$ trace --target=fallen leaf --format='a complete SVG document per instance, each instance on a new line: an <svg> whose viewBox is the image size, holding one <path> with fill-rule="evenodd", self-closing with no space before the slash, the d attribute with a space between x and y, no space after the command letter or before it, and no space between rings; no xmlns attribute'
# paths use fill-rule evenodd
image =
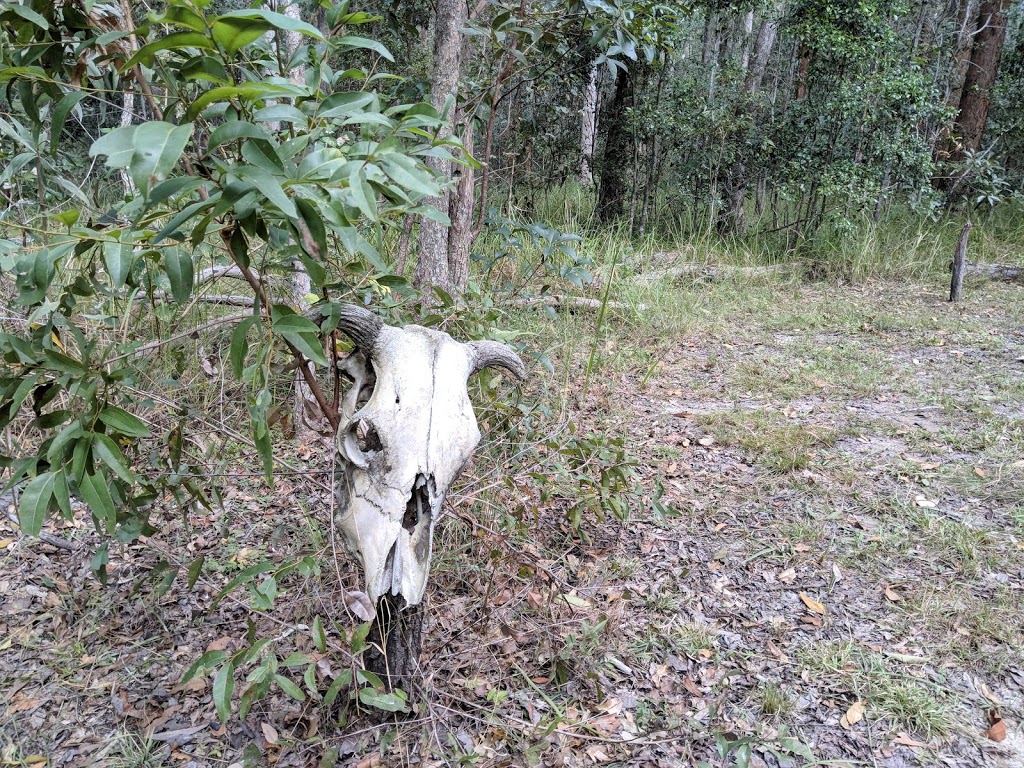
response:
<svg viewBox="0 0 1024 768"><path fill-rule="evenodd" d="M832 570L834 582L838 583L843 577L843 575L838 565L838 564L833 563Z"/></svg>
<svg viewBox="0 0 1024 768"><path fill-rule="evenodd" d="M586 755L595 763L600 763L609 761L610 759L608 755L604 750L600 744L592 744L586 748Z"/></svg>
<svg viewBox="0 0 1024 768"><path fill-rule="evenodd" d="M825 605L817 600L808 596L802 592L798 594L801 600L810 611L823 615L826 612Z"/></svg>
<svg viewBox="0 0 1024 768"><path fill-rule="evenodd" d="M375 615L375 611L368 595L360 591L346 591L344 595L344 600L346 605L356 617L363 621L369 621L373 619Z"/></svg>
<svg viewBox="0 0 1024 768"><path fill-rule="evenodd" d="M922 494L918 494L914 500L914 504L920 508L929 509L933 509L938 506L937 502L928 499Z"/></svg>
<svg viewBox="0 0 1024 768"><path fill-rule="evenodd" d="M907 735L905 732L900 732L894 740L894 743L904 746L915 748L926 748L930 746L929 744L915 740Z"/></svg>
<svg viewBox="0 0 1024 768"><path fill-rule="evenodd" d="M974 473L980 478L985 479L987 476L984 470L979 467L974 467Z"/></svg>
<svg viewBox="0 0 1024 768"><path fill-rule="evenodd" d="M699 698L703 697L704 693L694 682L688 675L682 680L684 688L694 696Z"/></svg>
<svg viewBox="0 0 1024 768"><path fill-rule="evenodd" d="M701 446L708 447L714 444L715 441L713 437L709 436L706 436L701 438L697 441Z"/></svg>
<svg viewBox="0 0 1024 768"><path fill-rule="evenodd" d="M859 700L853 703L848 709L846 713L841 717L840 724L843 728L848 730L854 725L862 720L866 710L867 702Z"/></svg>
<svg viewBox="0 0 1024 768"><path fill-rule="evenodd" d="M886 585L884 589L884 594L887 599L892 602L898 602L904 598L898 593L890 586Z"/></svg>
<svg viewBox="0 0 1024 768"><path fill-rule="evenodd" d="M277 743L279 739L279 735L275 728L269 722L263 722L261 725L261 729L265 739L269 745L273 745Z"/></svg>
<svg viewBox="0 0 1024 768"><path fill-rule="evenodd" d="M794 568L788 568L780 573L778 576L778 580L786 584L791 584L796 578L796 573Z"/></svg>
<svg viewBox="0 0 1024 768"><path fill-rule="evenodd" d="M1007 735L1005 723L1000 716L995 708L989 711L989 717L990 727L985 731L984 735L991 740L998 742L1004 741Z"/></svg>

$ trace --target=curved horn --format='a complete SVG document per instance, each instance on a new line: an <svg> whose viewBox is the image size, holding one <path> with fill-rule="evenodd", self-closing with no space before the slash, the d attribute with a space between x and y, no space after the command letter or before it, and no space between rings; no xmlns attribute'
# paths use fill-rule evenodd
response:
<svg viewBox="0 0 1024 768"><path fill-rule="evenodd" d="M508 346L499 342L491 341L472 341L465 344L468 349L471 366L469 376L485 368L495 366L504 368L521 381L526 379L526 369L524 364L517 354Z"/></svg>
<svg viewBox="0 0 1024 768"><path fill-rule="evenodd" d="M338 328L350 337L356 344L360 348L367 352L371 351L383 326L382 320L370 311L362 307L352 304L340 304L341 313L338 323Z"/></svg>

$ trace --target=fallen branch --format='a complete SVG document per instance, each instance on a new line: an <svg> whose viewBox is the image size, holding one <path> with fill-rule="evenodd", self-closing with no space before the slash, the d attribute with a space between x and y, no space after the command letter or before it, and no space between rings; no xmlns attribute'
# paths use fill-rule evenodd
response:
<svg viewBox="0 0 1024 768"><path fill-rule="evenodd" d="M998 264L978 264L966 263L964 275L973 279L1012 282L1024 282L1024 267Z"/></svg>
<svg viewBox="0 0 1024 768"><path fill-rule="evenodd" d="M655 270L637 275L632 278L632 282L639 284L651 284L666 278L678 279L682 277L701 278L710 281L741 278L750 279L787 275L791 267L782 264L759 267L745 267L726 265L708 265L697 263L688 263L672 267Z"/></svg>
<svg viewBox="0 0 1024 768"><path fill-rule="evenodd" d="M518 306L547 306L556 308L600 310L603 302L599 299L552 294L536 297L515 299L509 303ZM649 308L644 304L631 304L615 301L608 301L606 305L608 309L645 311Z"/></svg>
<svg viewBox="0 0 1024 768"><path fill-rule="evenodd" d="M255 299L250 296L241 296L217 294L205 294L193 297L193 301L198 303L220 305L246 307L252 307L255 303ZM156 300L161 300L169 298L169 294L164 291L155 291L153 297ZM148 298L144 293L140 293L135 296L136 301L146 300Z"/></svg>

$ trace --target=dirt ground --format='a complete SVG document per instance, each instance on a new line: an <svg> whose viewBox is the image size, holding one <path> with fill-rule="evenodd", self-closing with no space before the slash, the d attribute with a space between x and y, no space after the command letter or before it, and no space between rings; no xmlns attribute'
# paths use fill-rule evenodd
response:
<svg viewBox="0 0 1024 768"><path fill-rule="evenodd" d="M420 696L413 715L381 721L343 690L331 707L321 701L334 679L355 664L347 650L358 621L345 606L345 590L359 586L351 564L331 558L329 478L317 444L288 447L290 466L268 490L251 456L226 460L216 511L167 509L159 537L111 550L109 585L101 586L89 573L94 538L87 517L48 530L72 549L24 537L0 517L0 766L591 766L934 766L1020 768L1024 761L1024 290L996 285L970 288L964 306L949 306L937 285L782 285L759 287L683 287L675 298L689 309L667 318L615 317L598 344L601 367L584 396L574 373L566 380L565 415L531 427L552 441L597 430L627 437L644 503L623 523L588 512L575 532L564 515L580 499L552 468L557 453L534 446L532 464L490 445L514 470L509 480L482 459L437 530ZM214 705L215 668L182 684L184 673L205 651L241 652L261 636L275 641L235 674L236 698L268 653L276 653L277 673L291 682L222 725ZM309 555L312 566L281 578L272 610L259 610L258 580L214 602L226 583L263 558L279 564ZM537 333L593 336L593 317L524 320ZM581 370L590 348L579 345L553 352L556 370ZM185 570L198 555L206 557L192 589ZM325 648L317 642L316 619L324 625Z"/></svg>

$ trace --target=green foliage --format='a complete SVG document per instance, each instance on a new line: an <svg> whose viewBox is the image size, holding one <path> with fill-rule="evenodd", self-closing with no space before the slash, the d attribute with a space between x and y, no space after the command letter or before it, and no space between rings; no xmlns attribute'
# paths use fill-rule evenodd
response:
<svg viewBox="0 0 1024 768"><path fill-rule="evenodd" d="M1 13L7 34L0 76L12 98L12 113L0 119L4 141L18 151L0 181L9 185L34 184L41 208L10 221L0 266L14 277L28 324L24 333L0 335L0 352L6 363L0 382L3 425L26 421L29 404L36 438L2 459L10 471L9 487L24 484L23 522L27 531L37 533L46 514L59 510L70 516L70 497L86 501L98 527L127 541L149 531L149 505L166 491L203 500L202 491L186 479L175 439L148 434L131 391L147 358L136 343L115 332L141 302L162 322L188 322L201 266L235 265L263 287L269 275L288 273L301 262L318 297L385 274L389 268L373 243L403 213L445 217L420 202L440 189L425 159L459 154L455 139L435 140L439 119L430 105L392 102L374 87L388 76L351 67L337 72L328 62L364 51L391 58L378 42L358 35L323 35L311 24L258 8L215 14L207 3L174 0L134 30L139 49L127 46L124 20L115 34L69 4L36 10L6 2ZM235 331L231 348L232 370L247 387L253 438L269 478L273 463L269 426L273 372L289 357L328 366L320 333L329 333L262 288L253 295L258 310ZM106 130L87 151L111 170L124 170L135 191L97 220L94 201L63 173L60 137L70 115L97 108L98 92L130 75L138 83L156 83L167 96L162 105L149 98L150 121ZM272 32L298 32L307 42L288 63L279 60ZM329 10L335 32L366 20L342 3ZM73 189L72 205L50 220L48 208ZM307 66L305 83L289 81L287 67ZM101 63L82 73L77 66L86 53ZM268 605L274 600L268 583L257 591ZM74 54L61 42L72 37L80 42Z"/></svg>

